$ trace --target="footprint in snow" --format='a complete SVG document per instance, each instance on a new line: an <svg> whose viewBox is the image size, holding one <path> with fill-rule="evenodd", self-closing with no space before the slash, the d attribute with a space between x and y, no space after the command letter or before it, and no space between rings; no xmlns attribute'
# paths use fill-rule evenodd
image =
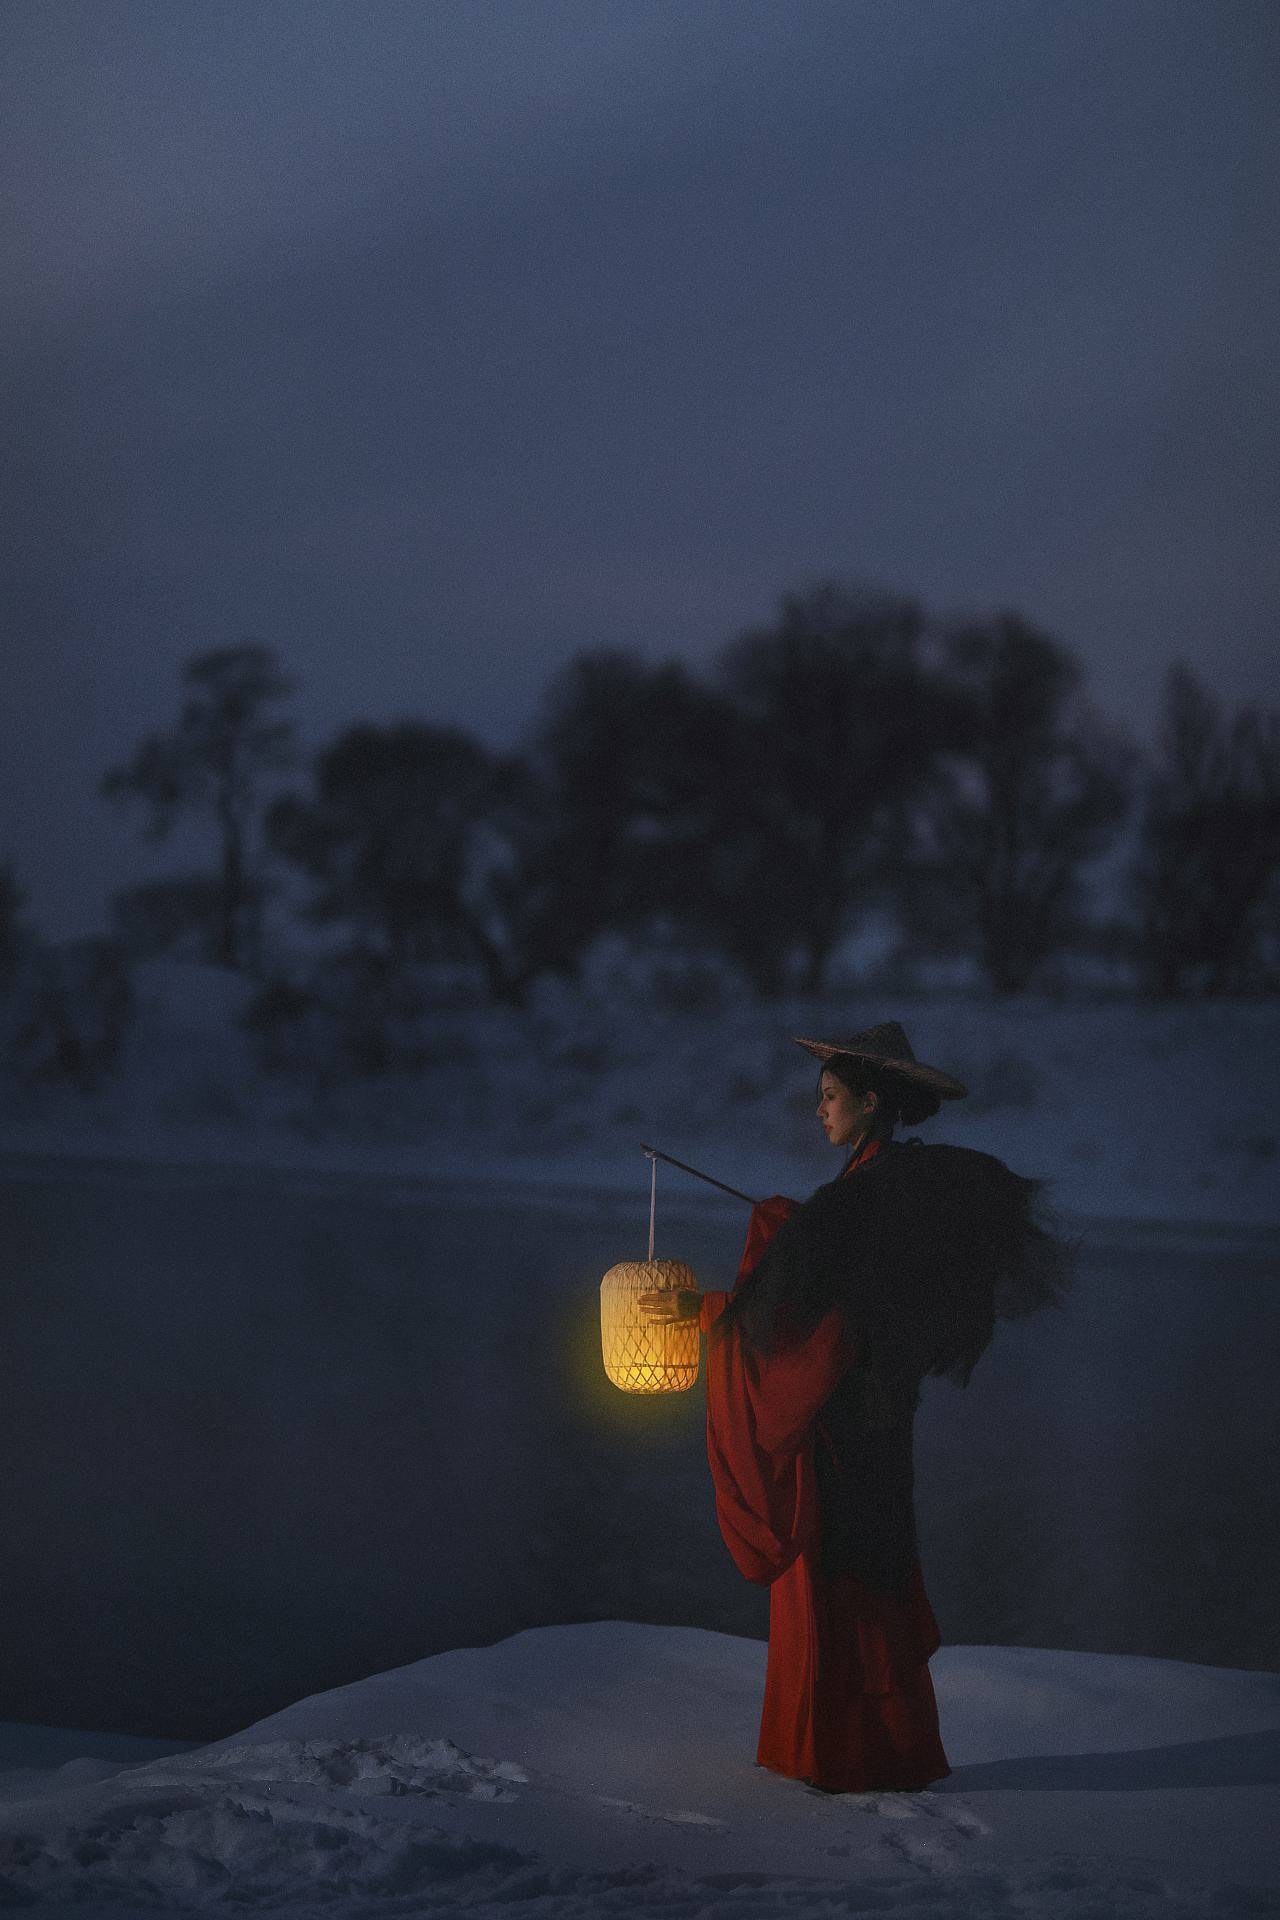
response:
<svg viewBox="0 0 1280 1920"><path fill-rule="evenodd" d="M916 1794L849 1796L867 1802L867 1810L885 1823L873 1850L896 1862L901 1861L921 1867L950 1864L966 1843L989 1832L989 1826L953 1795L939 1796L923 1792Z"/></svg>
<svg viewBox="0 0 1280 1920"><path fill-rule="evenodd" d="M598 1803L621 1813L631 1814L643 1819L658 1820L668 1823L722 1830L727 1827L727 1822L699 1812L684 1810L664 1811L648 1809L636 1803L597 1794Z"/></svg>
<svg viewBox="0 0 1280 1920"><path fill-rule="evenodd" d="M808 1788L813 1797L823 1799L834 1811L867 1813L878 1825L869 1845L851 1841L828 1846L824 1851L843 1858L855 1853L881 1857L897 1865L903 1862L924 1868L952 1863L966 1842L988 1833L990 1829L970 1808L951 1794L944 1796L927 1792L879 1794L875 1793L832 1795Z"/></svg>

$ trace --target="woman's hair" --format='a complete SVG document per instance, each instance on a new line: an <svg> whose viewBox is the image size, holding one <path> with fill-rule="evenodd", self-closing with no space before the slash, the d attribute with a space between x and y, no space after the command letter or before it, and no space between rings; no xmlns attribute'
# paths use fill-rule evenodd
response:
<svg viewBox="0 0 1280 1920"><path fill-rule="evenodd" d="M824 1062L818 1081L818 1099L822 1098L822 1073L829 1073L855 1094L861 1096L870 1091L876 1091L878 1101L873 1127L874 1133L890 1136L902 1119L901 1106L902 1093L891 1076L879 1073L874 1067L850 1055L834 1054Z"/></svg>

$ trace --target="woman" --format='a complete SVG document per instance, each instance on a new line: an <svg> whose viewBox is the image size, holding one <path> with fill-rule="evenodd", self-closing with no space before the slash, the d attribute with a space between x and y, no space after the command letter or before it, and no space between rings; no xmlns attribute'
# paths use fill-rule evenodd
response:
<svg viewBox="0 0 1280 1920"><path fill-rule="evenodd" d="M1066 1246L1031 1216L1042 1183L1020 1178L989 1154L893 1139L898 1120L914 1126L966 1091L960 1082L916 1060L902 1026L887 1021L845 1041L797 1041L822 1061L817 1117L831 1143L849 1150L841 1174L800 1205L779 1195L754 1206L738 1277L731 1292L646 1293L640 1300L653 1320L698 1318L708 1337L708 1452L722 1537L744 1577L770 1587L769 1648L757 1763L827 1793L918 1789L949 1774L928 1663L941 1638L922 1580L914 1513L913 1430L923 1376L944 1373L964 1386L998 1319L1060 1302L1069 1280Z"/></svg>

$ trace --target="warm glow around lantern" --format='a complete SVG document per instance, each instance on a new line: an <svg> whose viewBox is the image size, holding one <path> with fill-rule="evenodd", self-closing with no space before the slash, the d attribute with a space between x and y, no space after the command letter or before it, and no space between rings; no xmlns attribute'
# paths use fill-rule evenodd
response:
<svg viewBox="0 0 1280 1920"><path fill-rule="evenodd" d="M637 1302L643 1292L697 1288L692 1270L682 1262L665 1260L615 1264L601 1281L601 1331L604 1366L609 1379L622 1390L635 1393L660 1393L686 1390L697 1382L700 1361L698 1321L668 1322L650 1321Z"/></svg>

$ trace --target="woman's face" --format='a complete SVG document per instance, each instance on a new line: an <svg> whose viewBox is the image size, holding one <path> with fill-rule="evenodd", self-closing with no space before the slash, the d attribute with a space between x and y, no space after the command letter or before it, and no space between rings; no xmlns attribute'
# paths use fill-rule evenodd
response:
<svg viewBox="0 0 1280 1920"><path fill-rule="evenodd" d="M836 1145L849 1145L858 1139L872 1124L878 1097L873 1090L861 1095L856 1094L831 1072L824 1070L821 1074L818 1119L831 1142Z"/></svg>

